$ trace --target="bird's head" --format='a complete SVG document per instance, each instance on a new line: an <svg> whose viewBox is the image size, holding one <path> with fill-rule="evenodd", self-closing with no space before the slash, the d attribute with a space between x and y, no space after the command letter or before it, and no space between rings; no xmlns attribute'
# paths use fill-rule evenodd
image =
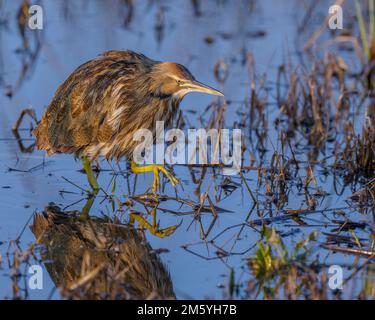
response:
<svg viewBox="0 0 375 320"><path fill-rule="evenodd" d="M182 99L187 93L194 92L200 92L209 94L213 95L224 96L223 93L215 89L196 80L192 74L190 73L188 69L181 65L173 62L162 62L155 65L151 76L153 84L152 85L152 89L161 94L174 96L176 98Z"/></svg>

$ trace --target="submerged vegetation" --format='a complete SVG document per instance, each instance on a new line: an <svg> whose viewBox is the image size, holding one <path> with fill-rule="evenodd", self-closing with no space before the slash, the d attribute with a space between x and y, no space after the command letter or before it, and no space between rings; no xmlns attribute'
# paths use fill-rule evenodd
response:
<svg viewBox="0 0 375 320"><path fill-rule="evenodd" d="M222 279L214 279L223 297L232 299L375 299L375 71L375 30L374 1L345 1L343 9L352 12L344 23L348 28L332 31L326 30L327 17L325 7L323 21L318 8L302 8L307 12L296 24L297 54L286 53L274 71L259 73L255 53L244 46L229 58L217 57L217 61L210 61L212 76L228 96L226 100L214 100L205 108L183 110L178 120L183 128L240 128L243 134L242 169L238 176L224 176L220 165L180 165L173 168L182 184L175 190L164 184L158 195L147 192L145 186L122 164L100 162L95 172L101 185L99 194L94 199L83 183L85 177L71 178L73 171L52 177L64 184L53 202L60 203L37 209L30 221L24 221L36 239L31 243L23 243L23 230L17 240L0 243L0 269L9 275L12 291L6 298L30 298L27 286L27 267L42 263L55 287L46 298L51 298L58 287L58 297L68 299L100 299L177 298L186 297L175 289L172 264L179 249L203 270L211 265L227 270ZM5 90L8 98L26 83L25 77L35 68L24 67L37 61L42 39L24 31L22 13L28 1L24 1L19 10L18 20L22 46L20 82ZM27 136L35 124L35 112L28 108L14 125L15 143L25 155L34 154L32 137ZM162 46L168 25L170 8L150 2L148 9L154 12L155 43ZM121 4L121 26L127 30L134 27L138 3L124 0ZM221 41L226 44L238 35L220 30L213 34L200 35L205 49ZM7 174L31 175L41 169L59 168L48 159L26 170L18 168L17 164L8 168ZM191 1L191 19L202 19L210 8L201 1ZM330 286L330 266L339 266L343 271L342 288ZM239 70L247 75L242 97L229 91L240 86L238 79L232 80L231 73ZM243 36L251 40L267 38L269 31L247 30ZM260 1L244 1L247 16L254 16L261 5ZM227 1L218 1L211 4L216 11L234 5ZM80 221L78 215L90 207L92 219ZM66 2L62 2L65 19L72 19ZM25 114L32 118L30 128L25 125ZM202 284L200 294L210 299ZM315 16L323 28L313 23ZM154 239L158 240L156 250L152 243ZM29 47L32 42L37 50Z"/></svg>

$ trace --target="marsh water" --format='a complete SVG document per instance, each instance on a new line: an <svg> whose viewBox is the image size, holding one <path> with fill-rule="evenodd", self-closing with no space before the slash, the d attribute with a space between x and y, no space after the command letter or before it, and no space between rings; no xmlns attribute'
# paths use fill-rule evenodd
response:
<svg viewBox="0 0 375 320"><path fill-rule="evenodd" d="M0 1L0 257L0 298L11 298L14 293L12 273L13 249L26 250L36 239L30 228L34 213L42 211L52 202L64 210L82 210L87 195L81 190L89 187L80 162L70 155L47 156L42 150L20 150L19 141L27 148L35 142L30 130L33 121L26 116L20 129L21 140L16 139L11 130L22 109L33 108L39 120L58 87L77 66L105 51L132 49L157 60L178 62L188 67L198 80L222 90L228 103L225 108L224 127L231 128L249 113L248 104L251 94L251 75L254 71L257 84L264 82L261 95L267 97L264 110L265 127L260 128L262 121L241 128L252 137L244 140L249 151L244 154L243 166L250 167L240 175L225 177L219 169L181 166L174 166L173 171L180 181L176 190L167 182L160 193L171 198L160 202L156 212L161 228L179 226L171 235L161 238L145 230L144 236L167 269L177 298L245 298L249 280L253 278L247 262L256 252L260 238L260 225L249 222L286 215L293 210L310 210L299 219L279 219L269 225L277 230L288 248L307 238L310 233L317 232L317 240L311 244L312 256L318 255L322 266L339 265L344 268L344 278L349 277L355 268L366 261L366 257L333 252L320 246L327 241L325 235L339 226L331 221L347 215L351 222L375 222L370 210L361 210L349 200L354 191L362 189L360 184L347 184L329 171L335 142L331 141L315 157L315 162L310 162L313 146L301 146L296 138L293 142L294 153L287 152L286 159L298 158L300 169L288 185L286 198L280 203L275 193L272 198L266 184L259 184L259 167L273 166L275 149L281 154L284 148L280 140L280 128L275 121L281 113L276 100L276 85L279 66L289 64L300 65L303 44L326 17L330 1L318 1L308 26L302 31L298 28L311 7L303 1L286 0L242 1L198 1L200 7L194 7L194 1L135 1L131 12L125 1L43 1L44 30L26 31L32 54L24 54L17 13L23 1ZM103 191L97 196L90 214L115 218L126 224L129 213L124 204L132 197L143 194L152 184L152 174L136 176L128 171L125 159L119 163L100 161L99 185L113 196L110 200ZM209 118L217 110L211 102L224 103L211 96L195 93L187 96L180 105L185 121L185 128L206 126ZM28 290L28 298L44 299L61 297L44 263L40 262L43 268L43 290ZM365 268L353 276L357 280L343 288L343 296L350 297L358 293L363 282L373 280ZM315 197L313 207L298 184L304 181L311 167L315 179L307 187ZM228 69L228 77L220 83L214 68L221 59ZM341 53L351 69L358 70L359 63L350 50ZM359 109L351 115L359 133L364 117L365 109ZM371 235L365 228L352 233L371 244ZM136 201L131 209L143 213L149 220L145 207ZM210 199L205 198L205 210L196 211L206 191ZM191 201L196 206L182 205L176 198ZM255 70L248 66L249 53L254 61ZM28 276L26 265L21 270L25 280ZM255 204L247 185L257 200ZM303 58L308 67L310 58Z"/></svg>

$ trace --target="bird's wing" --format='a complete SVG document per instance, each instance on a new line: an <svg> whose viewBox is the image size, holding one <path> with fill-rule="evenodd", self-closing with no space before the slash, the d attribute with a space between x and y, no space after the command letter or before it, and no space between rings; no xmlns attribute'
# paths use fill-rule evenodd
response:
<svg viewBox="0 0 375 320"><path fill-rule="evenodd" d="M138 74L150 64L151 65L153 61L140 54L129 51L109 51L92 60L85 63L76 69L58 89L43 118L35 133L37 137L37 146L41 149L45 149L51 154L56 152L71 153L77 153L88 145L107 141L113 136L113 125L109 125L109 120L116 118L117 106L114 102L114 94L123 88Z"/></svg>

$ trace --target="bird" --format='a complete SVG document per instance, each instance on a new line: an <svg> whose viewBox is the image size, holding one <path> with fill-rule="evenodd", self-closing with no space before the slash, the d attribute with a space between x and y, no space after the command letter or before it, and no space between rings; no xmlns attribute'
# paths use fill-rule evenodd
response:
<svg viewBox="0 0 375 320"><path fill-rule="evenodd" d="M162 165L158 164L139 166L132 158L133 151L139 142L133 140L133 134L139 129L149 129L153 134L155 140L155 129L157 121L164 121L166 126L170 125L174 118L178 114L180 102L189 92L199 92L219 96L225 95L221 92L196 80L190 71L183 65L173 62L163 62L150 59L143 54L128 50L124 51L114 50L105 52L81 65L59 86L41 120L33 132L36 137L36 145L38 149L46 151L49 156L58 153L72 154L81 159L90 184L94 192L98 192L99 186L93 173L91 163L101 157L109 160L118 160L125 157L131 161L131 170L136 174L148 172L153 172L154 176L152 191L156 193L159 184L159 172L163 173L175 187L178 182L177 178Z"/></svg>
<svg viewBox="0 0 375 320"><path fill-rule="evenodd" d="M35 213L30 228L37 240L38 245L43 245L41 257L52 280L65 299L145 299L149 298L170 299L175 299L173 284L168 270L161 260L157 251L153 249L144 236L131 225L121 223L108 217L99 217L84 222L79 219L80 212L75 210L71 211L63 211L53 203L49 203L42 212Z"/></svg>

